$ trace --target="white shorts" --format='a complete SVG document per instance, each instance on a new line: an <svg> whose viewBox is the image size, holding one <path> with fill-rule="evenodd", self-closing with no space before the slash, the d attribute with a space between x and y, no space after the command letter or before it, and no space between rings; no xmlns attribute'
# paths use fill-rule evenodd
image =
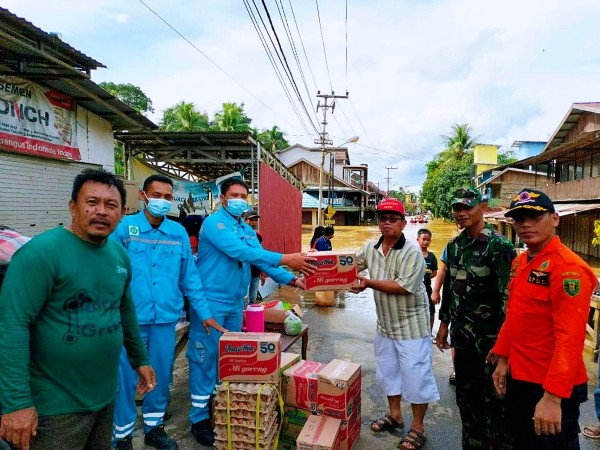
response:
<svg viewBox="0 0 600 450"><path fill-rule="evenodd" d="M438 401L440 398L433 372L432 345L430 336L418 339L408 340L396 340L380 335L378 331L375 337L374 344L376 359L376 379L386 396L392 396L401 395L407 401L414 404L423 404Z"/></svg>

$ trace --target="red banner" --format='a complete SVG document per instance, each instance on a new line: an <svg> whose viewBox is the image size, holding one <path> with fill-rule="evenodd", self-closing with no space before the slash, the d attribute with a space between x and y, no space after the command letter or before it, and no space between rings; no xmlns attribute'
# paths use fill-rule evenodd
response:
<svg viewBox="0 0 600 450"><path fill-rule="evenodd" d="M68 147L49 143L39 140L17 136L2 132L0 132L0 147L6 150L40 156L65 159L80 160L81 157L79 149L75 147Z"/></svg>
<svg viewBox="0 0 600 450"><path fill-rule="evenodd" d="M34 83L15 77L0 77L0 148L10 151L54 158L80 160L81 156L77 144L76 105L70 96L50 89L46 89Z"/></svg>

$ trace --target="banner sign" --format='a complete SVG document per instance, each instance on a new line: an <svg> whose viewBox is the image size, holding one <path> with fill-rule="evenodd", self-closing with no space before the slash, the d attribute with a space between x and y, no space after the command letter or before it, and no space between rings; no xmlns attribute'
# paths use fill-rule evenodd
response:
<svg viewBox="0 0 600 450"><path fill-rule="evenodd" d="M37 84L14 77L0 77L0 148L10 151L32 155L63 159L80 160L81 156L76 142L76 105L71 97L54 90L43 88Z"/></svg>
<svg viewBox="0 0 600 450"><path fill-rule="evenodd" d="M201 183L182 180L174 180L174 187L173 202L170 214L179 215L182 209L188 214L205 215L212 213L219 203L220 187L221 182L228 178L233 177L243 179L242 175L238 171L213 180ZM214 202L214 210L211 203L210 193Z"/></svg>

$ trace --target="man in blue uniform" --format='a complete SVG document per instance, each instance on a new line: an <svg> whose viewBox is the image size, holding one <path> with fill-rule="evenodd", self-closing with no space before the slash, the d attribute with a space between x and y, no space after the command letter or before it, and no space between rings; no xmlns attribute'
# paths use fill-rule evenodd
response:
<svg viewBox="0 0 600 450"><path fill-rule="evenodd" d="M313 273L315 268L309 262L316 260L300 253L284 254L264 250L259 242L255 231L243 221L242 214L249 209L247 202L248 186L241 180L231 178L224 181L220 188L220 198L222 207L205 220L200 232L197 266L205 293L215 320L229 331L241 331L244 298L249 288L250 278L250 263L279 283L304 288L304 280L277 266L285 265L305 273ZM198 325L199 320L194 310L190 313L190 341L187 352L190 368L190 389L192 406L189 417L192 423L192 432L197 441L204 445L212 445L215 439L209 415L210 397L217 382L218 344L221 333L215 332L206 335Z"/></svg>
<svg viewBox="0 0 600 450"><path fill-rule="evenodd" d="M164 175L153 175L145 179L140 197L145 203L145 209L138 214L124 217L112 236L127 249L132 265L132 280L131 287L142 335L157 376L157 387L153 392L145 396L142 409L145 444L156 448L168 450L177 449L177 443L167 435L162 424L169 399L169 387L174 358L176 327L183 305L182 291L188 298L191 308L202 325L197 332L207 333L209 327L224 331L214 320L202 291L202 285L195 266L187 233L181 225L164 217L170 211L173 194L173 181ZM132 449L131 437L134 430L137 413L134 398L134 373L123 351L119 371L119 387L116 398L113 436L117 449Z"/></svg>

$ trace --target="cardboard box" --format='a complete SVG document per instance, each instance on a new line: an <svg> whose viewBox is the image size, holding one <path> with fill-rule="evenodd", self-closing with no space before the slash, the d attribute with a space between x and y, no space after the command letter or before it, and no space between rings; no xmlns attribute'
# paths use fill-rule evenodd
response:
<svg viewBox="0 0 600 450"><path fill-rule="evenodd" d="M270 308L265 308L264 313L265 323L276 323L283 324L283 323L287 317L287 310L276 309ZM302 319L303 312L300 306L296 304L289 310Z"/></svg>
<svg viewBox="0 0 600 450"><path fill-rule="evenodd" d="M312 415L311 411L286 405L284 407L284 411L282 427L280 435L279 444L284 447L294 449L296 448L296 441L302 430L309 416Z"/></svg>
<svg viewBox="0 0 600 450"><path fill-rule="evenodd" d="M351 450L354 445L360 436L361 426L361 409L360 404L354 409L352 414L348 420L343 420L338 434L339 450Z"/></svg>
<svg viewBox="0 0 600 450"><path fill-rule="evenodd" d="M313 274L306 276L305 280L306 286L306 290L314 291L319 290L340 290L349 289L350 287L357 278L357 272L356 257L355 253L341 252L330 252L314 252L309 255L317 259L317 261L311 263L319 269Z"/></svg>
<svg viewBox="0 0 600 450"><path fill-rule="evenodd" d="M338 446L338 434L341 422L339 419L328 417L311 415L307 420L300 434L297 439L297 450L337 450Z"/></svg>
<svg viewBox="0 0 600 450"><path fill-rule="evenodd" d="M276 383L279 381L279 373L281 354L280 333L253 333L229 332L223 334L219 341L219 381Z"/></svg>
<svg viewBox="0 0 600 450"><path fill-rule="evenodd" d="M293 353L287 352L282 352L280 362L280 377L283 377L283 372L294 365L301 361L301 355Z"/></svg>
<svg viewBox="0 0 600 450"><path fill-rule="evenodd" d="M323 363L303 360L286 370L283 374L283 383L282 394L284 403L290 406L294 406L312 411L316 411L317 405L317 396L318 374L326 365Z"/></svg>
<svg viewBox="0 0 600 450"><path fill-rule="evenodd" d="M338 359L334 359L321 370L317 376L318 380L317 395L317 413L338 418L342 420L348 420L357 408L361 401L361 368L360 364Z"/></svg>

